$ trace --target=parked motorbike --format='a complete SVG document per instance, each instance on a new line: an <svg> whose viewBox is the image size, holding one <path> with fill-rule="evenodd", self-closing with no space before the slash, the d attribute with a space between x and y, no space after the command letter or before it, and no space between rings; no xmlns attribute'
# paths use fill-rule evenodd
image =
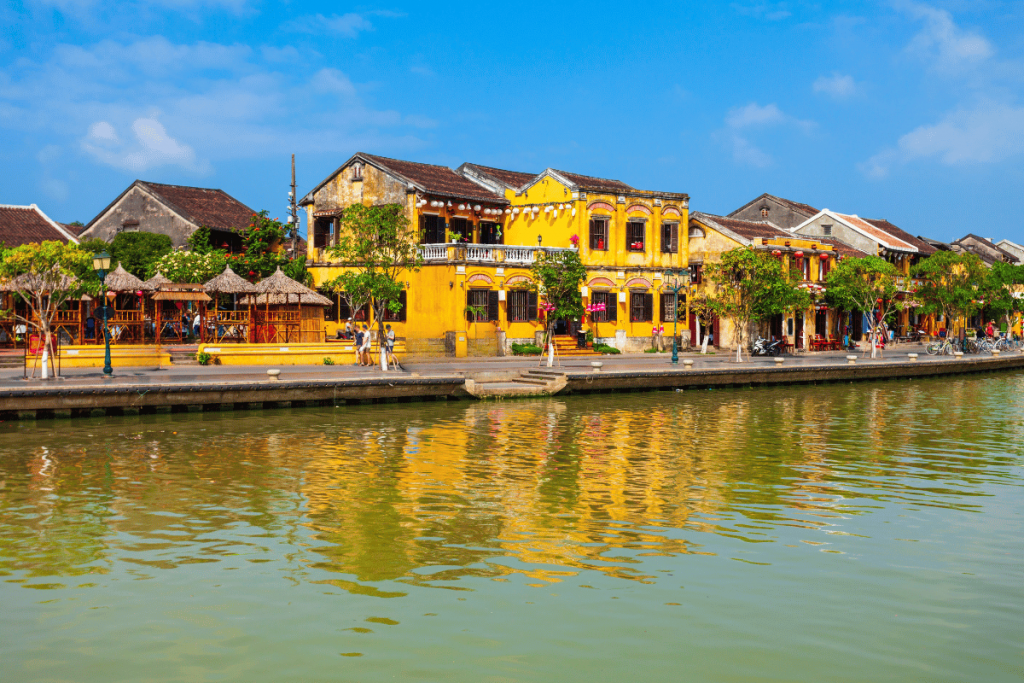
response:
<svg viewBox="0 0 1024 683"><path fill-rule="evenodd" d="M770 340L760 337L754 342L751 351L752 355L763 356L780 356L782 349L783 340Z"/></svg>

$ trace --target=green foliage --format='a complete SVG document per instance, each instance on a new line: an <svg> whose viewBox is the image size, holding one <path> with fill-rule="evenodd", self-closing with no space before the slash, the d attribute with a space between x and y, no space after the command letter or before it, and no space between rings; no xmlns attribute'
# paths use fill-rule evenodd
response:
<svg viewBox="0 0 1024 683"><path fill-rule="evenodd" d="M175 250L165 255L153 264L153 272L159 271L172 282L179 283L204 283L222 272L228 263L228 256L222 250L213 250L207 253L203 253L180 250Z"/></svg>
<svg viewBox="0 0 1024 683"><path fill-rule="evenodd" d="M354 312L358 306L352 306L353 300L372 304L380 336L383 339L385 311L397 313L401 310L400 297L407 284L399 277L410 271L416 271L422 266L422 260L417 247L417 231L412 227L400 204L373 206L355 204L346 208L339 218L339 232L337 244L328 250L332 257L345 263L349 268L331 283L331 288L348 298Z"/></svg>
<svg viewBox="0 0 1024 683"><path fill-rule="evenodd" d="M834 308L845 311L858 311L868 313L878 308L878 300L889 301L894 300L899 290L897 279L898 273L894 265L877 256L868 256L863 258L847 258L840 261L828 274L826 280L826 301Z"/></svg>
<svg viewBox="0 0 1024 683"><path fill-rule="evenodd" d="M79 298L86 293L98 296L100 282L92 268L92 254L79 248L77 244L55 241L26 244L4 252L0 265L0 278L6 282L14 295L22 299L31 313L25 317L17 316L19 321L40 331L44 336L47 347L52 344L51 331L53 318L68 300Z"/></svg>
<svg viewBox="0 0 1024 683"><path fill-rule="evenodd" d="M622 352L620 350L612 346L604 344L594 344L593 349L596 352L603 354L608 354L612 355L619 354Z"/></svg>
<svg viewBox="0 0 1024 683"><path fill-rule="evenodd" d="M93 254L105 251L110 254L111 245L102 239L96 238L90 238L92 239L82 240L79 244L79 249Z"/></svg>
<svg viewBox="0 0 1024 683"><path fill-rule="evenodd" d="M110 245L110 254L113 262L119 263L125 270L142 279L147 279L157 272L152 267L161 257L173 251L170 236L146 232L124 232L116 235Z"/></svg>
<svg viewBox="0 0 1024 683"><path fill-rule="evenodd" d="M945 317L947 327L952 333L954 321L961 317L966 317L977 311L982 305L978 300L983 299L986 276L985 268L980 258L972 253L958 253L950 251L938 251L913 267L914 276L921 279L921 284L916 294L922 303L924 312L942 313Z"/></svg>
<svg viewBox="0 0 1024 683"><path fill-rule="evenodd" d="M215 249L211 242L212 234L210 229L202 225L194 231L187 239L187 247L189 251L201 253L207 253Z"/></svg>
<svg viewBox="0 0 1024 683"><path fill-rule="evenodd" d="M588 343L592 343L595 339L593 330L588 330L586 333L586 340Z"/></svg>
<svg viewBox="0 0 1024 683"><path fill-rule="evenodd" d="M534 344L526 344L512 343L511 348L513 355L519 356L532 355L540 355L544 352L542 348Z"/></svg>
<svg viewBox="0 0 1024 683"><path fill-rule="evenodd" d="M476 322L486 315L486 309L481 306L467 305L464 309L464 313L471 317L471 322Z"/></svg>
<svg viewBox="0 0 1024 683"><path fill-rule="evenodd" d="M811 297L807 292L793 286L783 271L781 263L766 252L747 247L741 247L722 253L720 261L705 264L706 277L711 281L705 292L707 307L719 318L730 318L735 322L738 348L742 348L744 335L749 324L760 322L794 309L801 310L811 306Z"/></svg>
<svg viewBox="0 0 1024 683"><path fill-rule="evenodd" d="M664 353L665 351L660 350L656 348L649 348L644 350L644 353Z"/></svg>
<svg viewBox="0 0 1024 683"><path fill-rule="evenodd" d="M198 352L195 357L199 364L205 366L211 363L213 359L212 354L205 352Z"/></svg>
<svg viewBox="0 0 1024 683"><path fill-rule="evenodd" d="M1006 323L1008 329L1020 321L1024 312L1024 265L1017 266L1002 262L995 262L987 273L983 287L983 293L986 309Z"/></svg>
<svg viewBox="0 0 1024 683"><path fill-rule="evenodd" d="M576 250L565 250L540 252L532 267L532 274L546 302L555 308L547 314L549 333L558 319L580 318L585 314L580 288L586 278L586 270Z"/></svg>
<svg viewBox="0 0 1024 683"><path fill-rule="evenodd" d="M327 366L331 366L335 365L335 364L334 360L330 357L329 356L323 358L323 365Z"/></svg>

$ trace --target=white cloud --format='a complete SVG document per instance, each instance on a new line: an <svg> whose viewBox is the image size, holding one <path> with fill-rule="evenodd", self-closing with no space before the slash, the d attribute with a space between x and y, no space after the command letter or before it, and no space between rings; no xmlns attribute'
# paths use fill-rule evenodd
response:
<svg viewBox="0 0 1024 683"><path fill-rule="evenodd" d="M990 42L983 36L975 32L965 31L957 26L949 12L920 2L904 1L896 5L913 17L924 22L924 27L912 40L906 50L931 64L937 71L952 72L960 72L984 62L994 54L994 50Z"/></svg>
<svg viewBox="0 0 1024 683"><path fill-rule="evenodd" d="M831 76L821 76L814 81L813 88L814 92L826 94L836 99L845 99L850 97L857 92L857 86L852 77L848 75L842 75L837 72L833 72Z"/></svg>
<svg viewBox="0 0 1024 683"><path fill-rule="evenodd" d="M364 14L352 13L348 13L341 15L333 15L326 17L322 14L298 16L282 25L282 30L315 34L330 33L352 38L356 37L360 32L375 30L372 24Z"/></svg>
<svg viewBox="0 0 1024 683"><path fill-rule="evenodd" d="M816 125L810 121L800 120L786 114L774 103L762 106L756 103L751 103L744 106L731 109L727 114L725 120L726 127L725 136L732 150L734 160L742 164L763 168L771 165L773 159L749 140L749 134L757 129L779 126L797 127L807 133Z"/></svg>
<svg viewBox="0 0 1024 683"><path fill-rule="evenodd" d="M787 8L787 3L765 3L763 2L750 5L744 5L736 3L732 4L733 9L740 14L770 21L777 21L785 19L791 16L791 12Z"/></svg>
<svg viewBox="0 0 1024 683"><path fill-rule="evenodd" d="M937 123L921 126L902 136L894 148L881 151L859 167L871 178L885 178L895 164L903 164L922 159L936 159L947 167L998 162L1024 153L1024 107L984 102L970 109L958 109Z"/></svg>
<svg viewBox="0 0 1024 683"><path fill-rule="evenodd" d="M197 164L194 150L189 146L179 142L169 135L163 125L154 118L138 118L132 123L131 128L135 138L133 142L122 144L113 126L105 121L96 122L90 127L88 135L82 140L82 148L96 159L105 164L139 173L158 167L168 165L177 165L188 170L202 172L207 167L205 163Z"/></svg>

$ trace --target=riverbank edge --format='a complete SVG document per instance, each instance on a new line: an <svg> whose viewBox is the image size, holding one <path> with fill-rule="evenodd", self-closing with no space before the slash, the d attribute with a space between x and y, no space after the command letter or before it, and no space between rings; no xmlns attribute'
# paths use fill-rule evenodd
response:
<svg viewBox="0 0 1024 683"><path fill-rule="evenodd" d="M419 377L402 376L312 380L225 381L201 383L54 385L48 387L0 388L0 421L62 417L91 417L97 410L106 415L121 415L126 413L153 414L161 410L178 411L295 407L430 400L503 400L502 395L476 399L465 390L466 380L474 377L463 375ZM538 396L734 387L894 380L1004 371L1024 369L1024 354L1003 357L940 360L931 362L893 361L878 362L865 360L852 364L775 367L736 367L690 370L676 367L604 372L565 372L565 387L554 394L538 392Z"/></svg>

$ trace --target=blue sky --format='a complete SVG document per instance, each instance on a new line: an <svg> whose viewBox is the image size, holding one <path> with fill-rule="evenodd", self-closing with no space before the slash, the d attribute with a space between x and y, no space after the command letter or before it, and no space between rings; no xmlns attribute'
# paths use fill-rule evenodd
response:
<svg viewBox="0 0 1024 683"><path fill-rule="evenodd" d="M891 221L911 232L948 240L969 232L1024 242L1020 205L1024 183L1024 5L1018 1L753 2L599 3L473 3L358 5L220 0L164 0L123 4L102 0L0 0L0 203L36 203L57 220L87 222L135 179L222 188L251 206L284 217L291 152L297 155L299 192L308 191L356 150L454 167L468 161L534 173L550 167L623 180L638 188L690 193L694 210L725 214L765 191L817 206Z"/></svg>

